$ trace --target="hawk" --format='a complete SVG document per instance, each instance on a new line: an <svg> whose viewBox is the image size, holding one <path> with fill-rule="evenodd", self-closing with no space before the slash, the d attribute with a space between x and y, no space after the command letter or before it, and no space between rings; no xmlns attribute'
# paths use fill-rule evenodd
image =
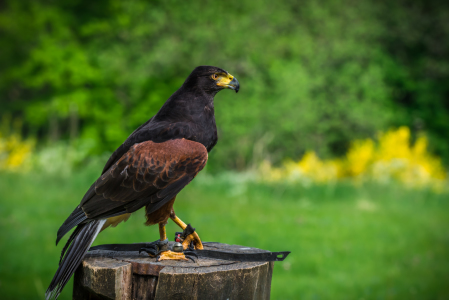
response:
<svg viewBox="0 0 449 300"><path fill-rule="evenodd" d="M98 234L103 230L127 220L133 212L145 206L146 225L158 224L161 243L168 242L165 227L169 218L185 231L188 226L176 216L173 207L177 194L206 166L208 154L217 142L217 131L214 113L214 97L220 90L229 89L239 92L239 83L236 78L221 68L210 66L199 66L192 71L183 84L165 103L155 115L137 129L116 149L107 162L100 177L90 187L79 204L58 230L56 245L66 233L76 226L62 251L59 266L46 292L46 299L57 298L80 263ZM203 246L197 232L189 233L182 245L186 250L192 242L196 250L201 250ZM161 253L159 259L186 259L184 254L167 250Z"/></svg>

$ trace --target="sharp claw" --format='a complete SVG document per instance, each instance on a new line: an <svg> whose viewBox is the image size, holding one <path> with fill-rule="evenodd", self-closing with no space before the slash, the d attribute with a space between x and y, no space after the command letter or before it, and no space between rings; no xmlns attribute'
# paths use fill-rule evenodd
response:
<svg viewBox="0 0 449 300"><path fill-rule="evenodd" d="M195 264L196 263L195 259L191 256L189 255L185 255L185 258L192 260ZM199 258L196 256L195 254L196 258Z"/></svg>
<svg viewBox="0 0 449 300"><path fill-rule="evenodd" d="M184 253L185 255L194 256L197 258L198 258L198 256L195 252L189 251L184 251Z"/></svg>

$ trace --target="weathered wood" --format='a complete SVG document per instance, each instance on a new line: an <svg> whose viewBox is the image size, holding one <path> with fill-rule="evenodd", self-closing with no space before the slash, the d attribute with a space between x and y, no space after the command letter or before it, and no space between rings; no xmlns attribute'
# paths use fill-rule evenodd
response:
<svg viewBox="0 0 449 300"><path fill-rule="evenodd" d="M73 299L102 299L102 297L106 297L108 299L130 299L132 287L132 265L127 262L122 262L118 260L113 260L106 258L97 257L95 260L85 260L75 274ZM85 296L89 294L89 298Z"/></svg>
<svg viewBox="0 0 449 300"><path fill-rule="evenodd" d="M274 262L240 262L200 258L195 263L183 261L164 261L158 262L144 253L132 252L117 252L97 250L88 253L75 273L73 297L74 300L88 299L94 300L101 299L118 299L122 300L135 299L147 299L151 300L172 299L266 299L270 299L271 281ZM229 245L217 243L208 243L204 245L205 249L239 252L263 252L263 250L235 245Z"/></svg>

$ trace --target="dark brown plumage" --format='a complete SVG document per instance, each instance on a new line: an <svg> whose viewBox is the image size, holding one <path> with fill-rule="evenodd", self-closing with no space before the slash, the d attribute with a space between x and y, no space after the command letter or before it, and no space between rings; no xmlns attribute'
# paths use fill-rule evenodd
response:
<svg viewBox="0 0 449 300"><path fill-rule="evenodd" d="M134 145L96 181L81 203L82 209L88 218L106 217L112 209L121 208L123 213L131 213L145 206L147 207L147 213L151 213L173 198L183 187L188 184L206 164L208 155L206 148L199 143L184 139L177 139L159 143L155 143L151 141L144 142Z"/></svg>
<svg viewBox="0 0 449 300"><path fill-rule="evenodd" d="M57 243L69 231L76 226L61 254L60 265L46 293L46 298L57 297L79 264L97 235L101 230L127 220L132 212L144 207L146 211L147 225L158 224L162 241L165 237L165 225L169 217L184 230L186 226L174 213L173 206L176 196L204 167L208 158L208 153L217 143L217 131L215 121L213 99L216 93L225 88L239 91L239 83L234 77L222 69L209 66L202 66L196 68L187 78L182 87L169 98L156 115L133 132L127 139L110 157L103 170L102 174L88 190L79 204L57 232ZM198 236L195 232L190 238L200 250L202 246Z"/></svg>

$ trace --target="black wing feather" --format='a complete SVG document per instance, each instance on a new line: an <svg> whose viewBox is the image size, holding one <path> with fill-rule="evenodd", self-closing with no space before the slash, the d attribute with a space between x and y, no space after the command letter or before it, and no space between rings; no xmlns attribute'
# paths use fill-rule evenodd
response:
<svg viewBox="0 0 449 300"><path fill-rule="evenodd" d="M184 139L180 139L157 143L149 141L134 145L99 178L90 188L84 197L79 207L71 214L58 231L57 242L69 231L75 226L90 219L102 219L127 213L131 213L146 205L148 211L155 211L171 199L190 182L205 165L207 161L207 150L202 144Z"/></svg>

